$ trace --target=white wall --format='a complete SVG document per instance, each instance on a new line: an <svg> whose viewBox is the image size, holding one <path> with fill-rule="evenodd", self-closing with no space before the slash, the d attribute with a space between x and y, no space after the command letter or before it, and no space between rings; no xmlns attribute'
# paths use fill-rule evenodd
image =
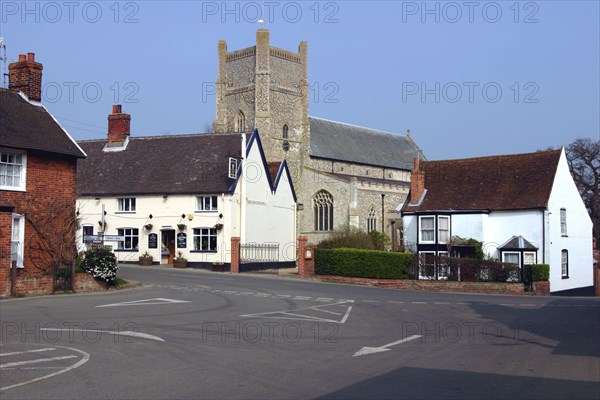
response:
<svg viewBox="0 0 600 400"><path fill-rule="evenodd" d="M214 212L196 212L196 195L169 195L166 199L161 195L131 196L136 198L136 213L118 213L117 197L101 197L98 201L94 198L82 197L77 200L80 213L81 225L94 225L94 235L98 234L102 205L104 204L106 213L105 220L107 227L104 235L117 235L119 228L137 228L139 232L139 252L124 252L120 251L115 253L119 261L137 261L139 255L147 251L152 255L155 261L161 260L161 229L173 229L179 233L177 225L183 223L187 227L183 230L187 235L187 249L175 249L175 254L180 251L191 262L209 262L218 261L229 262L230 252L230 240L233 220L227 206L231 196L218 194L218 210ZM217 222L223 223L224 228L217 232L217 253L190 253L193 249L193 228L213 228ZM158 234L158 249L148 249L148 237L150 233ZM83 249L83 240L80 229L78 240L79 247ZM148 230L143 227L147 224L153 224L152 230ZM117 249L117 242L106 242L105 244L112 245ZM189 221L189 215L193 215L193 219ZM223 219L218 218L223 213ZM148 218L151 213L153 218ZM182 218L183 213L186 217Z"/></svg>
<svg viewBox="0 0 600 400"><path fill-rule="evenodd" d="M497 248L505 243L513 236L522 236L538 248L537 257L538 263L542 263L543 235L543 210L521 210L519 211L497 211L489 214L486 224L484 242L484 247L488 253L494 257L499 258Z"/></svg>
<svg viewBox="0 0 600 400"><path fill-rule="evenodd" d="M550 283L551 291L557 291L589 286L593 285L592 223L569 171L565 153L563 148L549 201L548 230L549 238L548 255L551 268L550 277ZM561 252L564 249L568 250L569 260L569 279L563 279L561 272ZM561 234L560 219L560 208L565 208L567 213L567 236L563 238Z"/></svg>
<svg viewBox="0 0 600 400"><path fill-rule="evenodd" d="M292 261L296 259L295 250L296 246L295 227L295 204L290 184L286 176L281 177L277 190L273 193L269 184L266 171L264 170L258 146L254 145L251 149L246 160L245 172L246 186L247 192L245 196L247 200L245 232L245 243L271 244L279 243L280 261ZM236 186L236 193L240 191L241 185ZM277 177L273 176L273 181Z"/></svg>

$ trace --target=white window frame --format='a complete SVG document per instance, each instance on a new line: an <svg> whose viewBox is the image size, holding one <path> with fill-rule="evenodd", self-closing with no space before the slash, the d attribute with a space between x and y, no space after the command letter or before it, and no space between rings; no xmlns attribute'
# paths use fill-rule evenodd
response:
<svg viewBox="0 0 600 400"><path fill-rule="evenodd" d="M122 198L117 198L117 212L120 213L136 213L136 198L134 197L120 197Z"/></svg>
<svg viewBox="0 0 600 400"><path fill-rule="evenodd" d="M85 243L85 229L87 228L91 228L92 232L91 235L94 235L94 225L92 224L83 224L81 228L82 242Z"/></svg>
<svg viewBox="0 0 600 400"><path fill-rule="evenodd" d="M10 149L6 149L0 148L0 173L5 167L7 171L9 166L17 166L20 164L14 163L9 163L8 160L4 162L1 161L4 156L21 156L20 171L19 175L20 177L20 181L18 186L2 184L2 180L0 177L0 190L15 191L26 191L27 160L27 154L24 152Z"/></svg>
<svg viewBox="0 0 600 400"><path fill-rule="evenodd" d="M432 264L431 264L433 268L433 275L424 275L421 273L422 269L421 259L421 255L427 255L427 254L431 255L435 257L437 252L433 251L421 251L417 253L419 258L418 263L418 269L419 279L428 280L435 280L435 270L436 268L435 263L435 259Z"/></svg>
<svg viewBox="0 0 600 400"><path fill-rule="evenodd" d="M216 228L208 227L202 227L198 228L193 228L193 251L200 252L218 252L218 234ZM208 238L208 249L202 249L202 241L204 237ZM211 248L211 238L213 237L215 238L214 245L214 249Z"/></svg>
<svg viewBox="0 0 600 400"><path fill-rule="evenodd" d="M517 251L503 251L502 254L502 262L504 262L508 263L508 261L506 261L506 255L508 255L508 254L512 255L516 254L517 256L517 266L521 267L521 253Z"/></svg>
<svg viewBox="0 0 600 400"><path fill-rule="evenodd" d="M207 212L218 212L218 195L203 195L196 197L196 212L202 213ZM207 210L205 200L209 199L209 206Z"/></svg>
<svg viewBox="0 0 600 400"><path fill-rule="evenodd" d="M568 250L564 249L562 250L561 251L561 275L563 279L565 279L569 278L569 265L568 254Z"/></svg>
<svg viewBox="0 0 600 400"><path fill-rule="evenodd" d="M418 234L419 244L431 244L435 243L436 226L436 220L435 216L419 216L419 230ZM431 231L433 236L432 240L424 240L423 237L423 223L421 222L425 219L431 219L433 222L433 226L431 229L427 229L427 231Z"/></svg>
<svg viewBox="0 0 600 400"><path fill-rule="evenodd" d="M438 216L437 227L437 243L444 244L446 244L450 238L450 216ZM447 231L447 239L443 241L442 242L441 235L442 229L439 227L441 226L440 221L444 219L447 220L447 229L444 231Z"/></svg>
<svg viewBox="0 0 600 400"><path fill-rule="evenodd" d="M11 243L10 264L12 268L12 261L15 260L17 261L17 268L24 268L24 241L25 219L23 215L12 213L11 239ZM18 224L18 237L15 237L15 224Z"/></svg>
<svg viewBox="0 0 600 400"><path fill-rule="evenodd" d="M537 264L537 253L532 251L526 251L528 252L523 252L523 265ZM526 257L528 256L532 256L533 258L533 262L529 263L526 263Z"/></svg>
<svg viewBox="0 0 600 400"><path fill-rule="evenodd" d="M566 208L561 208L560 211L560 222L561 232L561 236L567 236L567 212Z"/></svg>
<svg viewBox="0 0 600 400"><path fill-rule="evenodd" d="M140 237L139 232L139 228L126 227L124 228L118 228L116 233L120 236L125 236L125 241L118 241L118 250L125 250L138 251L139 249ZM127 242L127 238L130 238L130 246L126 246ZM134 239L138 239L136 241L137 246L134 246ZM129 229L129 233L127 232Z"/></svg>

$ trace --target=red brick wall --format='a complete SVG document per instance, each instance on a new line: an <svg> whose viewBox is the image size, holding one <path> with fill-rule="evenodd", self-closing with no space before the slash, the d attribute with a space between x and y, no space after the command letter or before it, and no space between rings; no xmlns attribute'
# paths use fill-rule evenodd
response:
<svg viewBox="0 0 600 400"><path fill-rule="evenodd" d="M51 258L47 250L42 250L43 244L33 226L31 221L43 222L43 227L46 237L52 237L54 232L60 232L65 220L73 217L76 211L76 160L69 158L63 158L59 156L37 155L28 151L26 169L27 173L26 192L0 190L0 205L14 206L14 213L25 215L24 246L24 269L19 271L19 280L23 280L23 288L31 287L33 291L46 290L51 291L51 287L41 281L39 276L45 276L51 267ZM10 246L12 226L12 213L0 213L0 295L10 291ZM74 231L70 236L60 235L55 235L54 239L63 238L74 247ZM57 217L52 221L47 220L49 215ZM27 280L34 277L38 280Z"/></svg>
<svg viewBox="0 0 600 400"><path fill-rule="evenodd" d="M75 281L74 286L75 292L89 292L104 291L108 289L105 283L96 280L91 274L87 273L79 273L75 275Z"/></svg>
<svg viewBox="0 0 600 400"><path fill-rule="evenodd" d="M35 62L35 53L28 53L26 58L24 54L19 55L19 61L9 64L9 90L17 92L22 91L31 100L39 102L41 101L42 80L42 72L43 68L42 64Z"/></svg>
<svg viewBox="0 0 600 400"><path fill-rule="evenodd" d="M240 269L240 237L231 237L231 249L230 272L232 273L239 273Z"/></svg>
<svg viewBox="0 0 600 400"><path fill-rule="evenodd" d="M317 279L336 282L357 284L380 287L417 291L442 292L478 293L489 294L504 294L517 295L526 294L522 283L473 282L439 281L415 280L372 279L364 278L357 278L326 275L319 275Z"/></svg>

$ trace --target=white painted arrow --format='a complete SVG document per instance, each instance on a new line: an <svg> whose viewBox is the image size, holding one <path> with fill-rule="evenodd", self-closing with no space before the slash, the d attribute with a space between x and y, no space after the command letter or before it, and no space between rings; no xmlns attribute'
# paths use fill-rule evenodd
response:
<svg viewBox="0 0 600 400"><path fill-rule="evenodd" d="M355 353L353 357L371 354L375 353L388 351L391 350L389 347L407 342L421 337L421 335L413 335L403 339L399 340L385 345L380 347L364 347Z"/></svg>

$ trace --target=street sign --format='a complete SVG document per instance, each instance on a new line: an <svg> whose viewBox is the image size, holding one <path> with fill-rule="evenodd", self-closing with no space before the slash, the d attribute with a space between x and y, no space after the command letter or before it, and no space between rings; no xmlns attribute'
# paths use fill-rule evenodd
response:
<svg viewBox="0 0 600 400"><path fill-rule="evenodd" d="M102 241L102 236L96 235L85 235L84 238L84 242Z"/></svg>
<svg viewBox="0 0 600 400"><path fill-rule="evenodd" d="M105 235L104 237L104 241L114 241L118 242L121 241L125 241L125 237L124 236L112 235Z"/></svg>

